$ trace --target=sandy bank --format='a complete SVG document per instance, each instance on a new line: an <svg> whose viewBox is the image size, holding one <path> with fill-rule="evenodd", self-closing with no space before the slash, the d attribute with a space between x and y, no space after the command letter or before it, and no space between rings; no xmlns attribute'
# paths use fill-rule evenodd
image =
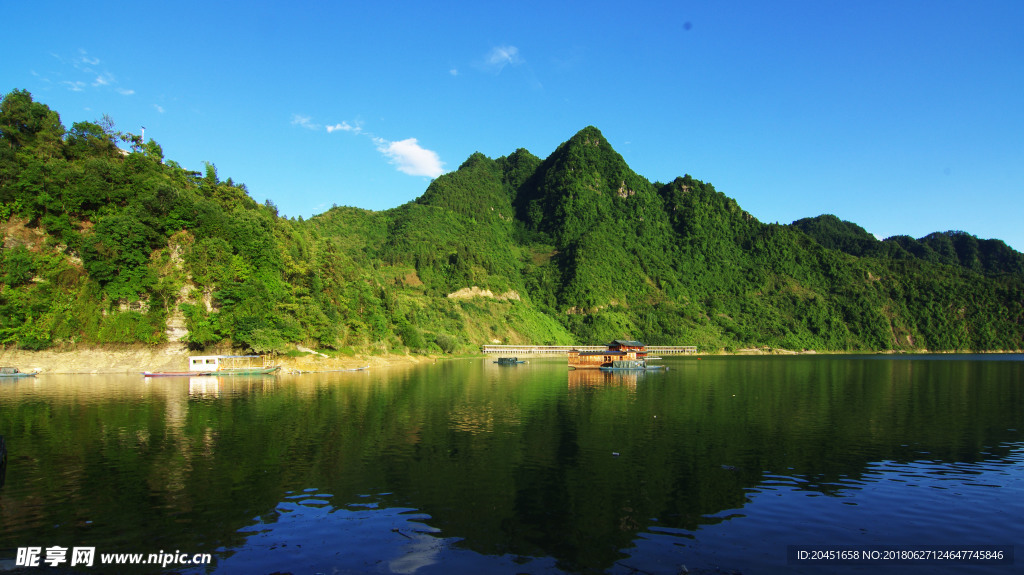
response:
<svg viewBox="0 0 1024 575"><path fill-rule="evenodd" d="M167 344L159 346L133 346L98 348L79 348L71 350L55 350L33 351L10 349L0 349L0 366L12 366L24 371L39 371L43 373L90 374L140 373L144 371L179 371L187 369L187 359L189 355L199 355L180 344ZM286 370L325 371L369 366L373 368L413 364L434 360L431 358L393 355L385 356L362 356L331 358L314 355L297 357L277 356L274 361Z"/></svg>

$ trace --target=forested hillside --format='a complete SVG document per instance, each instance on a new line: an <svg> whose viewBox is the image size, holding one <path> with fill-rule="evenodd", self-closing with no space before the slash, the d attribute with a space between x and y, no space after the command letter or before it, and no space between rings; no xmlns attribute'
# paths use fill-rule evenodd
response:
<svg viewBox="0 0 1024 575"><path fill-rule="evenodd" d="M988 276L998 276L1009 275L1024 276L1024 254L1015 251L999 239L981 239L961 231L936 232L919 239L901 235L879 240L859 226L850 222L843 221L832 215L823 215L813 218L806 218L793 222L793 226L805 232L826 247L860 257L867 256L891 259L916 259L928 262L961 267Z"/></svg>
<svg viewBox="0 0 1024 575"><path fill-rule="evenodd" d="M667 184L651 182L633 172L593 126L583 129L543 160L522 148L497 160L475 153L457 170L436 178L416 201L380 213L341 206L307 220L281 218L272 203L257 204L240 183L222 179L212 163L195 173L164 157L158 143L117 131L109 119L63 126L57 113L18 89L3 97L0 115L0 344L36 349L73 344L157 343L179 339L195 349L225 345L261 352L287 352L299 344L334 353L456 353L476 350L484 342L586 344L626 337L657 344L698 345L705 351L756 346L819 350L1003 350L1024 348L1024 257L1001 242L955 232L878 240L856 225L828 215L783 225L762 223L712 186L685 175Z"/></svg>

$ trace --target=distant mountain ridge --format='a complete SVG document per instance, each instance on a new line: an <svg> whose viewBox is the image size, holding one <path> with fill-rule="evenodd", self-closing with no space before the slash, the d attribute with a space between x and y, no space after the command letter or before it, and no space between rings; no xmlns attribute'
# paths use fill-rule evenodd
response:
<svg viewBox="0 0 1024 575"><path fill-rule="evenodd" d="M436 178L417 200L381 213L340 206L307 220L280 218L272 203L256 204L239 183L222 181L211 163L202 174L164 159L157 143L86 121L65 130L57 114L22 90L5 96L0 114L0 342L35 349L68 343L155 343L179 336L190 347L233 346L256 351L289 351L296 343L334 353L460 353L487 343L586 344L626 338L654 344L698 345L703 351L756 347L827 351L882 350L1015 350L1024 348L1024 257L1001 242L953 232L878 240L856 225L826 214L785 225L762 223L712 186L686 175L667 183L651 182L632 171L595 126L584 128L543 159L522 148L496 160L475 152L456 170ZM126 155L116 151L119 140L131 149Z"/></svg>
<svg viewBox="0 0 1024 575"><path fill-rule="evenodd" d="M935 232L922 238L916 239L903 235L891 237L880 241L857 225L827 214L812 218L806 218L793 222L793 226L808 234L826 247L839 250L859 257L882 257L896 259L906 259L913 258L934 263L957 266L989 276L1007 274L1024 275L1024 255L1012 249L1001 240L993 239L981 239L962 231Z"/></svg>

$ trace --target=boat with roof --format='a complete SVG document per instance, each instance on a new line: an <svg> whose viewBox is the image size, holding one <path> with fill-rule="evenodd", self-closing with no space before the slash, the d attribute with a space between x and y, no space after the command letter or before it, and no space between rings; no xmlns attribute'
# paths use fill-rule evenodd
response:
<svg viewBox="0 0 1024 575"><path fill-rule="evenodd" d="M267 356L255 355L211 355L207 356L189 356L189 371L143 372L144 377L205 376L265 375L273 374L282 368L278 365L274 365Z"/></svg>
<svg viewBox="0 0 1024 575"><path fill-rule="evenodd" d="M590 351L580 351L572 348L568 353L568 366L573 369L628 370L648 370L665 368L664 366L647 364L647 347L641 342L633 340L615 340L605 345L606 350Z"/></svg>

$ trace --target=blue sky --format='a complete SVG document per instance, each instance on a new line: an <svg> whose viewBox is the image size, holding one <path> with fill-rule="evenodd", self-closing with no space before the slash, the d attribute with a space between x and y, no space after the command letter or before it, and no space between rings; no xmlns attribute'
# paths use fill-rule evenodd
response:
<svg viewBox="0 0 1024 575"><path fill-rule="evenodd" d="M213 161L221 178L245 183L255 200L272 200L284 215L308 217L338 204L378 210L394 207L420 196L433 176L456 168L475 150L495 158L523 147L543 158L587 124L597 126L635 171L655 182L687 174L714 185L763 222L785 222L829 212L883 237L958 229L1024 249L1024 3L1018 0L857 2L519 2L515 3L409 2L13 2L3 2L5 32L0 67L0 92L23 88L60 113L65 125L110 115L120 130L144 133L162 146L166 157L196 171Z"/></svg>

